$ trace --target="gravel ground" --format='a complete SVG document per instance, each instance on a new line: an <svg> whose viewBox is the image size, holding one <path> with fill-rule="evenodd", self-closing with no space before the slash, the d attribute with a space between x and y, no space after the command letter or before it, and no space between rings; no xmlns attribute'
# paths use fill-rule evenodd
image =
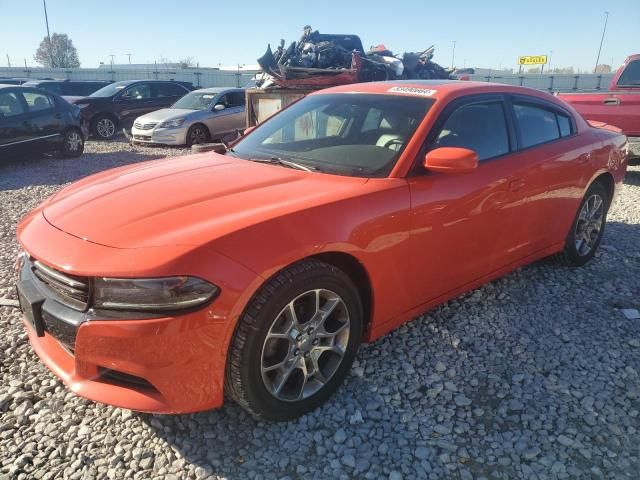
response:
<svg viewBox="0 0 640 480"><path fill-rule="evenodd" d="M33 354L16 310L0 307L0 413L0 479L245 478L460 478L636 478L640 469L640 320L628 320L619 309L640 307L640 170L633 168L610 216L604 243L596 259L583 269L570 269L545 261L521 269L426 314L373 344L363 346L346 384L330 402L312 414L287 424L267 424L253 420L231 401L218 411L176 417L139 414L86 401L67 391ZM0 165L0 297L13 297L16 222L33 207L65 183L106 168L163 156L184 154L186 150L130 147L124 143L90 142L82 160L36 159Z"/></svg>

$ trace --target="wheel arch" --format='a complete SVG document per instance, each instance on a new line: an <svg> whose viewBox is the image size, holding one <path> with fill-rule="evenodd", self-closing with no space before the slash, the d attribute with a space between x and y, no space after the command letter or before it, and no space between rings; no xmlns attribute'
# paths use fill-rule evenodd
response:
<svg viewBox="0 0 640 480"><path fill-rule="evenodd" d="M114 120L116 127L117 128L121 121L117 115L112 112L104 111L100 111L91 116L90 123L89 121L92 131L97 121L100 117L109 117Z"/></svg>
<svg viewBox="0 0 640 480"><path fill-rule="evenodd" d="M615 181L613 175L609 172L606 171L599 174L590 182L589 187L594 184L598 183L602 184L607 191L609 198L609 203L610 205L614 197L615 189Z"/></svg>
<svg viewBox="0 0 640 480"><path fill-rule="evenodd" d="M337 251L333 252L325 252L302 259L317 259L333 266L345 273L353 282L360 295L363 311L363 335L365 338L370 329L372 320L373 302L373 295L371 279L367 270L361 262L355 256L342 252Z"/></svg>

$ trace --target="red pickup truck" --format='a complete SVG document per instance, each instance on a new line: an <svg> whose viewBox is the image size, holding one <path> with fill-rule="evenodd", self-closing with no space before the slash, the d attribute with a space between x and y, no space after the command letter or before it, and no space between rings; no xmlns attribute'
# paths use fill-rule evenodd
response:
<svg viewBox="0 0 640 480"><path fill-rule="evenodd" d="M559 93L558 96L570 104L587 120L598 121L618 127L628 136L630 164L640 164L640 53L627 57L624 63L618 70L612 80L607 91L589 92Z"/></svg>

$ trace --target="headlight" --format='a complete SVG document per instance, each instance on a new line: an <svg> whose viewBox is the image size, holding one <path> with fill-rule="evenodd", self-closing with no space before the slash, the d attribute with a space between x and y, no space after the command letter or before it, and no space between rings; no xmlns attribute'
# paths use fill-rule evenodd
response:
<svg viewBox="0 0 640 480"><path fill-rule="evenodd" d="M198 278L185 276L137 279L115 278L94 278L94 298L93 305L98 308L121 310L168 311L195 307L204 304L219 293L218 287Z"/></svg>
<svg viewBox="0 0 640 480"><path fill-rule="evenodd" d="M175 128L180 127L184 124L185 118L179 118L181 119L176 119L170 120L163 122L158 126L161 128Z"/></svg>

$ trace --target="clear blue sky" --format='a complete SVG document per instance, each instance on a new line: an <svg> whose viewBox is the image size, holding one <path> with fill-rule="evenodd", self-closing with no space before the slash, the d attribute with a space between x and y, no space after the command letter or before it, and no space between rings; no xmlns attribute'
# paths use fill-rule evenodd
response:
<svg viewBox="0 0 640 480"><path fill-rule="evenodd" d="M108 64L111 54L115 54L115 63L127 63L127 53L132 53L132 63L147 63L163 57L173 60L191 55L203 66L255 63L269 42L274 45L282 38L290 41L298 38L305 23L325 33L354 33L360 36L365 47L382 42L396 53L419 50L436 44L435 60L446 67L451 64L453 43L456 39L455 62L457 66L494 67L516 67L517 56L547 54L552 51L551 67L570 66L583 69L593 69L604 20L604 10L611 12L600 63L613 63L616 68L629 53L640 53L640 0L536 0L441 1L283 0L222 2L205 0L111 0L107 2L92 0L47 0L51 32L68 33L78 50L82 66L95 67L102 61ZM34 64L33 54L46 33L41 0L0 0L0 65L6 65L7 53L14 65Z"/></svg>

